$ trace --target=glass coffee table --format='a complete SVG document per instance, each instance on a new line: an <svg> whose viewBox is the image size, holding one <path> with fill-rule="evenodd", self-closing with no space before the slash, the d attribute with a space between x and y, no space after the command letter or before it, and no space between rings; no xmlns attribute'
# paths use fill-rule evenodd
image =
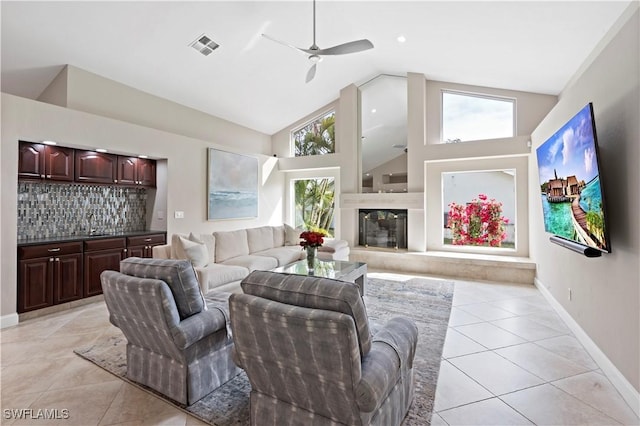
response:
<svg viewBox="0 0 640 426"><path fill-rule="evenodd" d="M273 269L273 272L328 278L351 282L355 283L359 288L360 293L363 297L366 283L367 266L366 263L334 260L330 261L324 261L316 259L314 270L310 273L308 268L306 259L295 262Z"/></svg>

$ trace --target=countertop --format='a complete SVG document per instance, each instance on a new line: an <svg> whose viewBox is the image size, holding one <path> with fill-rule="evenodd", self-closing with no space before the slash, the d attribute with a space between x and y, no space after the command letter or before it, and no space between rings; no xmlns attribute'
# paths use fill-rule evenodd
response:
<svg viewBox="0 0 640 426"><path fill-rule="evenodd" d="M117 233L105 233L97 235L76 235L66 236L48 237L27 239L17 240L17 247L23 246L38 245L43 244L81 241L101 239L130 237L157 234L166 234L166 231L160 230L145 230L141 231L133 231Z"/></svg>

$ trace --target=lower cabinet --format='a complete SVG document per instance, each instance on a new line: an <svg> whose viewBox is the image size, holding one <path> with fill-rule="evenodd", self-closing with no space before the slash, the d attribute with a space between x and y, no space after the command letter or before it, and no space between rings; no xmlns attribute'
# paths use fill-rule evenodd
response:
<svg viewBox="0 0 640 426"><path fill-rule="evenodd" d="M17 313L22 313L101 294L102 290L100 276L104 270L120 271L120 261L127 257L152 257L152 248L156 245L165 244L166 238L165 234L150 234L138 236L90 239L56 244L27 245L18 247Z"/></svg>
<svg viewBox="0 0 640 426"><path fill-rule="evenodd" d="M52 244L37 246L20 247L18 251L18 300L17 312L21 313L83 298L83 269L82 246L81 242L70 243Z"/></svg>
<svg viewBox="0 0 640 426"><path fill-rule="evenodd" d="M94 296L102 293L100 274L105 270L120 270L120 261L126 257L126 238L113 238L111 239L90 240L84 242L84 297Z"/></svg>
<svg viewBox="0 0 640 426"><path fill-rule="evenodd" d="M133 257L152 258L153 256L152 250L154 246L161 245L166 243L166 239L164 234L153 234L151 235L128 237L127 240L127 257Z"/></svg>

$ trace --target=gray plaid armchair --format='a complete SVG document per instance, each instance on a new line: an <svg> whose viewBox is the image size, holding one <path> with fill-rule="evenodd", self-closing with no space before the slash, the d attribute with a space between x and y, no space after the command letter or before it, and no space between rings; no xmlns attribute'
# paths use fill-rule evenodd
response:
<svg viewBox="0 0 640 426"><path fill-rule="evenodd" d="M121 272L105 271L100 275L105 301L109 311L111 323L121 329L127 340L127 377L151 388L182 404L191 405L238 374L241 370L234 364L231 356L233 344L227 332L228 303L226 297L203 299L193 267L188 260L127 258L120 263Z"/></svg>
<svg viewBox="0 0 640 426"><path fill-rule="evenodd" d="M413 361L417 340L417 327L411 319L399 317L389 320L379 331L372 335L363 301L355 284L320 278L255 271L245 278L241 284L244 294L234 294L229 298L231 321L235 342L234 357L237 364L245 370L252 387L250 400L252 425L399 425L405 417L413 398Z"/></svg>

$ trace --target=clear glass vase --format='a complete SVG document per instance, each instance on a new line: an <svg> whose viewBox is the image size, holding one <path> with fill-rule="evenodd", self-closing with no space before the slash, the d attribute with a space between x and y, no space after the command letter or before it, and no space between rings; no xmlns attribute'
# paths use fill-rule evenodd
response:
<svg viewBox="0 0 640 426"><path fill-rule="evenodd" d="M315 262L317 254L317 247L306 246L306 252L307 266L309 273L313 273L313 272L315 268Z"/></svg>

